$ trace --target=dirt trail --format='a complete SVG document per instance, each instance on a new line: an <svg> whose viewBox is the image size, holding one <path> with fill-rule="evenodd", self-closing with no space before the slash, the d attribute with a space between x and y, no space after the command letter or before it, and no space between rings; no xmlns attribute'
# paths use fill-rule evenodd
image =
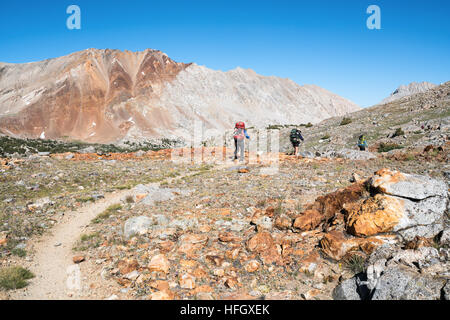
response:
<svg viewBox="0 0 450 320"><path fill-rule="evenodd" d="M109 297L108 288L114 285L103 279L97 275L82 273L80 267L86 269L86 262L76 266L72 260L75 254L72 249L82 234L86 232L92 220L110 206L122 202L128 195L133 195L134 189L106 193L102 199L84 206L74 211L66 212L63 217L51 231L40 238L33 244L34 252L32 261L24 265L32 271L36 277L32 279L27 287L11 293L10 298L16 300L55 300L78 299L103 299ZM105 287L100 297L96 289L97 294L85 288L87 279L93 277L97 286ZM233 162L216 166L214 170L221 170L237 164ZM191 175L196 173L190 173L165 180L169 182ZM77 283L73 281L78 273L82 287L77 290Z"/></svg>
<svg viewBox="0 0 450 320"><path fill-rule="evenodd" d="M74 255L72 248L79 238L85 228L87 228L93 218L106 209L111 205L118 203L129 195L132 194L133 190L125 190L104 195L106 197L93 203L85 206L75 211L65 213L64 217L60 221L52 230L50 234L45 235L35 243L35 253L32 261L28 267L36 276L25 289L19 290L10 295L12 299L38 300L53 299L75 299L81 297L75 292L78 290L71 290L67 284L68 276L71 276L77 269L72 260Z"/></svg>

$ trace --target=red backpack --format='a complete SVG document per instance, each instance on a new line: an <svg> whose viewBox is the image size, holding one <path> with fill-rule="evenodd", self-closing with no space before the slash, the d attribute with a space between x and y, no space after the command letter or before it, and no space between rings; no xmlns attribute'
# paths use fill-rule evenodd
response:
<svg viewBox="0 0 450 320"><path fill-rule="evenodd" d="M244 139L245 135L244 136L245 123L243 122L238 122L235 124L234 139L240 140Z"/></svg>
<svg viewBox="0 0 450 320"><path fill-rule="evenodd" d="M243 122L238 122L235 124L235 128L240 129L245 129L245 123Z"/></svg>

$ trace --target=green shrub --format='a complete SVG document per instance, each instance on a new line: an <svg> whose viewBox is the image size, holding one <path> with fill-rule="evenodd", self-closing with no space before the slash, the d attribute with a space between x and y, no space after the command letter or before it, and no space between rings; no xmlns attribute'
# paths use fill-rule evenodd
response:
<svg viewBox="0 0 450 320"><path fill-rule="evenodd" d="M309 128L313 126L311 122L309 122L304 126L307 128Z"/></svg>
<svg viewBox="0 0 450 320"><path fill-rule="evenodd" d="M357 274L363 272L365 268L364 266L365 264L365 258L360 255L355 254L348 258L344 260L345 266L354 273Z"/></svg>
<svg viewBox="0 0 450 320"><path fill-rule="evenodd" d="M352 122L352 119L347 117L344 117L340 124L341 126L349 124Z"/></svg>
<svg viewBox="0 0 450 320"><path fill-rule="evenodd" d="M8 268L0 269L0 287L4 289L9 290L19 289L24 287L28 285L27 280L34 278L34 275L28 270L21 267L10 267Z"/></svg>
<svg viewBox="0 0 450 320"><path fill-rule="evenodd" d="M393 137L402 136L405 134L403 130L401 128L397 128L395 132L394 133Z"/></svg>
<svg viewBox="0 0 450 320"><path fill-rule="evenodd" d="M82 234L79 241L77 243L72 250L77 251L84 251L90 248L94 248L99 247L102 242L102 239L100 233L96 232L88 234Z"/></svg>
<svg viewBox="0 0 450 320"><path fill-rule="evenodd" d="M99 214L96 218L92 220L92 223L96 224L99 223L108 218L113 214L122 209L122 206L119 204L114 204L109 207L103 212Z"/></svg>
<svg viewBox="0 0 450 320"><path fill-rule="evenodd" d="M320 139L322 140L326 140L330 139L330 135L327 134Z"/></svg>
<svg viewBox="0 0 450 320"><path fill-rule="evenodd" d="M16 248L12 250L11 253L16 256L21 257L25 257L26 255L26 250L18 248Z"/></svg>
<svg viewBox="0 0 450 320"><path fill-rule="evenodd" d="M385 152L392 151L390 150L400 149L404 148L404 147L397 144L380 143L379 147L378 148L378 152L382 153Z"/></svg>

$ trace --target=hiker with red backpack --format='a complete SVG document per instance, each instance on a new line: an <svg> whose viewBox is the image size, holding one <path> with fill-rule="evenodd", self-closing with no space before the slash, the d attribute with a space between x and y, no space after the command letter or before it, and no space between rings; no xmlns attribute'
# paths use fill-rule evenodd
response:
<svg viewBox="0 0 450 320"><path fill-rule="evenodd" d="M233 134L234 136L235 147L234 158L236 160L238 159L237 155L239 151L240 153L240 162L244 162L244 150L245 146L244 142L244 138L250 139L250 137L247 133L244 122L237 122L235 125L235 129Z"/></svg>

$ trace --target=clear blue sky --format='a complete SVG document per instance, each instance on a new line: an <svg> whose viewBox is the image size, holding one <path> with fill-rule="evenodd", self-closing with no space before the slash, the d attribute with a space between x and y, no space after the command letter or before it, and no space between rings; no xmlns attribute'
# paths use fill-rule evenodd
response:
<svg viewBox="0 0 450 320"><path fill-rule="evenodd" d="M415 81L427 81L438 83L450 80L450 0L387 0L305 1L225 0L188 0L178 1L130 0L126 1L100 0L35 0L29 1L2 1L0 5L0 61L14 63L31 62L64 55L88 48L106 48L137 51L149 48L161 50L178 62L193 62L213 69L226 71L237 67L250 68L263 75L272 75L289 78L300 84L315 84L350 99L361 106L373 105L388 95L400 85ZM81 9L82 30L67 30L66 25L66 7L76 3ZM371 3L381 7L381 30L369 30L366 26L367 15L366 10Z"/></svg>

